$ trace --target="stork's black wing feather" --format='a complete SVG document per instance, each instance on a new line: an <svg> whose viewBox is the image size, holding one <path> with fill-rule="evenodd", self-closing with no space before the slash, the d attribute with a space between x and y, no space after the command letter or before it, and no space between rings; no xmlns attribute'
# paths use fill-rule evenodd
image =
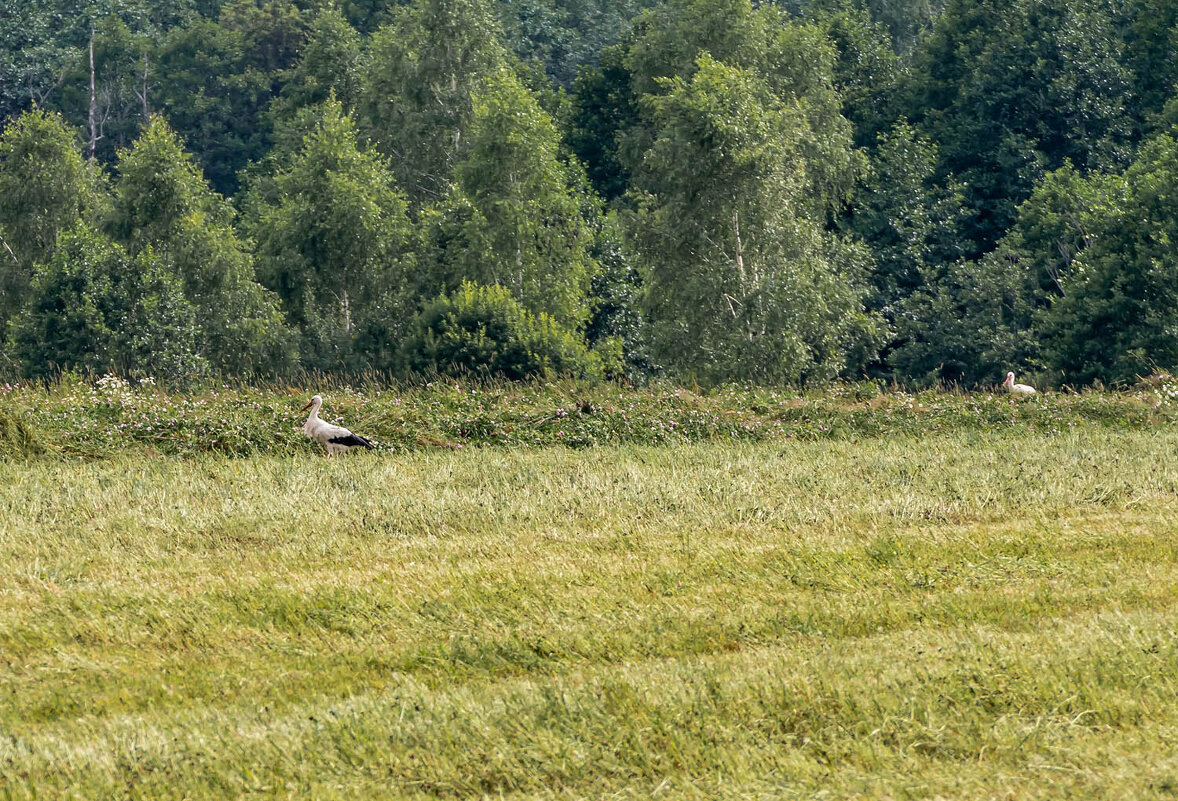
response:
<svg viewBox="0 0 1178 801"><path fill-rule="evenodd" d="M333 444L351 447L362 447L370 449L375 447L366 439L354 434L347 435L349 436L332 438L327 441Z"/></svg>

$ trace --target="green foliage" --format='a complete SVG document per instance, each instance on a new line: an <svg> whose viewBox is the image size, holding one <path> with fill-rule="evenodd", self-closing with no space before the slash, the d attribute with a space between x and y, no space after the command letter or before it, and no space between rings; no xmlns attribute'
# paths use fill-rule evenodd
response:
<svg viewBox="0 0 1178 801"><path fill-rule="evenodd" d="M403 365L408 371L423 375L498 377L516 380L530 377L567 375L584 378L599 377L602 371L601 360L589 351L581 340L546 313L533 314L517 301L506 287L484 286L465 281L456 292L443 296L426 306L414 322L402 348Z"/></svg>
<svg viewBox="0 0 1178 801"><path fill-rule="evenodd" d="M504 30L504 40L522 61L542 64L545 71L558 86L569 88L580 70L594 67L602 51L622 39L629 30L632 20L640 11L655 4L655 0L526 0L522 2L500 0L496 3L498 15Z"/></svg>
<svg viewBox="0 0 1178 801"><path fill-rule="evenodd" d="M164 30L192 21L198 12L194 0L25 0L8 8L0 18L0 121L35 107L62 110L72 105L69 95L88 94L89 71L88 42L92 29L96 34L96 52L106 48L102 58L96 58L96 71L100 72L97 101L102 112L98 122L113 122L124 114L121 100L135 105L131 95L124 93L130 86L121 83L125 62L141 55L143 42L159 38ZM124 34L108 35L119 30L129 35L136 45L125 52L114 47L116 41L129 42ZM89 109L82 109L82 116L70 115L70 123L81 125ZM112 135L120 125L111 125Z"/></svg>
<svg viewBox="0 0 1178 801"><path fill-rule="evenodd" d="M629 187L631 177L627 161L619 150L619 137L638 126L640 119L638 105L632 89L630 73L624 65L625 48L620 45L603 50L598 66L581 70L572 89L573 109L566 137L571 150L585 165L588 176L597 192L607 202L622 196Z"/></svg>
<svg viewBox="0 0 1178 801"><path fill-rule="evenodd" d="M121 153L115 190L116 200L110 223L111 233L134 249L173 239L192 217L209 218L212 223L224 225L230 221L231 208L219 200L206 184L200 169L191 155L185 152L181 139L161 116L155 116L132 146Z"/></svg>
<svg viewBox="0 0 1178 801"><path fill-rule="evenodd" d="M1121 48L1106 4L1081 0L1023 0L1004 10L994 35L972 65L973 75L963 88L962 105L970 109L979 124L990 127L999 119L1006 130L1028 137L1052 169L1067 160L1088 170L1117 166L1125 161L1127 132L1124 103L1129 86L1127 73L1119 62ZM996 130L986 126L979 135Z"/></svg>
<svg viewBox="0 0 1178 801"><path fill-rule="evenodd" d="M465 157L456 168L457 183L438 212L434 242L436 267L422 275L427 282L448 292L464 281L505 287L529 311L548 314L559 324L571 330L579 328L588 316L587 293L596 265L591 256L593 234L585 217L597 216L597 207L576 184L578 165L568 165L559 158L559 136L553 121L506 67L477 86Z"/></svg>
<svg viewBox="0 0 1178 801"><path fill-rule="evenodd" d="M414 204L438 199L445 195L457 163L466 155L468 132L474 116L473 96L480 83L506 65L507 53L500 40L500 32L489 5L483 0L424 0L418 4L396 7L392 21L371 36L367 50L369 61L360 104L361 129L391 158L394 174Z"/></svg>
<svg viewBox="0 0 1178 801"><path fill-rule="evenodd" d="M321 8L310 21L305 45L299 53L297 62L283 86L281 96L275 100L269 114L280 121L287 121L300 110L323 103L333 96L348 109L353 108L359 97L364 60L361 37L334 6Z"/></svg>
<svg viewBox="0 0 1178 801"><path fill-rule="evenodd" d="M42 104L52 93L61 70L71 57L70 47L57 35L61 20L55 18L55 0L31 0L10 6L0 18L0 121L14 118L34 105Z"/></svg>
<svg viewBox="0 0 1178 801"><path fill-rule="evenodd" d="M214 189L229 196L238 190L237 173L250 162L263 157L270 145L271 130L264 110L281 90L282 72L293 66L306 35L306 23L293 3L281 0L259 4L251 0L234 0L222 8L217 20L201 18L186 26L171 29L158 49L156 70L159 78L150 108L160 111L193 151Z"/></svg>
<svg viewBox="0 0 1178 801"><path fill-rule="evenodd" d="M288 164L273 177L276 201L259 200L249 227L257 244L259 275L280 296L288 318L303 334L303 365L325 369L365 367L364 349L354 350L354 339L358 333L380 329L379 336L370 332L370 348L387 348L399 338L404 309L410 232L406 203L384 158L359 149L354 122L334 97L309 112L304 126L308 131L297 151L279 157ZM388 368L386 358L370 352L368 364Z"/></svg>
<svg viewBox="0 0 1178 801"><path fill-rule="evenodd" d="M271 372L285 368L291 356L287 330L278 311L276 300L255 281L251 256L233 228L234 210L206 184L191 156L184 151L178 137L160 117L154 117L133 147L120 153L114 206L108 230L135 255L150 247L180 281L201 330L201 354L219 371L240 375Z"/></svg>
<svg viewBox="0 0 1178 801"><path fill-rule="evenodd" d="M668 91L677 81L690 82L704 54L714 61L754 73L777 102L793 107L802 122L790 137L806 159L804 199L809 213L826 214L841 207L847 200L852 187L864 164L862 156L850 146L851 126L841 114L842 100L834 88L835 49L820 26L790 21L778 7L766 4L754 9L748 0L673 0L642 15L636 22L637 35L626 56L634 93L649 109L657 106L650 100ZM650 116L645 116L646 125L620 135L620 149L637 173L654 136Z"/></svg>
<svg viewBox="0 0 1178 801"><path fill-rule="evenodd" d="M827 215L844 202L862 162L851 146L850 126L840 113L841 101L832 88L835 54L822 29L789 21L774 6L753 7L743 0L678 0L647 11L637 22L636 36L624 59L633 91L640 99L641 122L615 135L619 154L633 171L638 209L628 226L644 272L645 310L654 361L708 383L739 378L770 382L821 380L835 375L873 350L874 324L860 309L863 254L823 233Z"/></svg>
<svg viewBox="0 0 1178 801"><path fill-rule="evenodd" d="M1124 186L1138 147L1177 121L1178 10L1167 0L778 0L412 0L394 5L374 0L27 0L0 14L0 330L26 305L35 268L50 264L59 235L84 220L175 276L196 316L200 354L218 374L278 373L291 367L300 348L303 367L347 371L394 368L407 322L431 299L469 282L506 287L529 312L547 314L640 380L662 369L701 380L820 381L835 375L974 383L1009 366L1047 381L1123 380L1171 362L1165 246L1144 244L1121 215L1156 211ZM326 106L346 130L329 144L322 125ZM624 243L601 223L603 207L624 220ZM1147 215L1145 227L1167 242L1166 225ZM116 197L110 206L103 169L110 169ZM255 281L255 265L276 298Z"/></svg>
<svg viewBox="0 0 1178 801"><path fill-rule="evenodd" d="M656 369L651 360L641 308L642 300L642 276L634 257L625 246L621 221L616 214L610 214L598 232L594 248L594 257L600 267L593 277L590 289L591 314L586 326L586 340L595 350L611 341L620 347L625 376L632 381L641 382L649 378Z"/></svg>
<svg viewBox="0 0 1178 801"><path fill-rule="evenodd" d="M207 365L197 351L198 330L192 306L186 301L179 283L150 247L134 256L90 227L81 226L62 235L53 256L33 277L28 304L12 324L13 350L28 376L42 377L73 369L97 372L112 370L134 377L154 377L176 385L199 377Z"/></svg>
<svg viewBox="0 0 1178 801"><path fill-rule="evenodd" d="M1172 243L1178 240L1178 200L1172 190L1178 180L1178 144L1170 135L1159 135L1148 141L1122 177L1097 179L1078 196L1091 205L1080 216L1079 230L1090 234L1061 279L1061 294L1042 317L1040 327L1046 363L1066 381L1080 384L1092 381L1127 383L1160 369L1178 367L1178 264ZM1064 202L1074 205L1076 197L1067 197ZM1061 214L1069 210L1066 205L1056 210Z"/></svg>
<svg viewBox="0 0 1178 801"><path fill-rule="evenodd" d="M1074 261L1092 241L1101 225L1102 218L1118 206L1121 178L1108 175L1094 174L1085 178L1069 164L1051 173L1037 186L1028 200L1020 206L1018 220L1002 242L1001 249L1024 262L1031 275L1036 296L1034 301L1037 308L1046 305L1049 300L1062 294L1064 283L1071 275Z"/></svg>
<svg viewBox="0 0 1178 801"><path fill-rule="evenodd" d="M24 303L35 264L44 262L51 257L59 234L77 224L85 212L93 210L100 201L98 175L81 159L76 134L64 122L60 115L34 110L23 114L0 133L0 239L0 333L4 324Z"/></svg>
<svg viewBox="0 0 1178 801"><path fill-rule="evenodd" d="M635 37L627 52L626 65L631 74L635 95L661 94L660 80L678 77L688 81L698 68L699 53L706 52L717 61L748 67L763 61L767 51L767 38L772 35L766 24L768 14L774 23L782 21L769 10L759 14L750 2L743 0L676 0L653 7L635 20Z"/></svg>
<svg viewBox="0 0 1178 801"><path fill-rule="evenodd" d="M991 364L976 362L980 351L1005 362L1013 356L985 344L976 319L1007 302L1008 292L988 297L985 292L992 289L1004 263L995 261L980 270L976 264L963 264L957 228L964 214L959 186L940 187L935 180L938 148L901 118L890 131L880 136L867 175L857 188L850 213L843 222L844 228L870 246L875 260L870 275L871 289L865 299L867 307L880 313L891 329L878 363L871 365L870 374L927 381L972 382L992 378ZM978 291L974 281L983 277L986 288Z"/></svg>
<svg viewBox="0 0 1178 801"><path fill-rule="evenodd" d="M855 144L860 147L870 146L887 127L894 113L895 95L903 63L892 49L887 32L882 24L873 21L867 10L848 5L817 14L817 24L833 45L837 54L832 69L833 79L842 101L842 115L853 124Z"/></svg>
<svg viewBox="0 0 1178 801"><path fill-rule="evenodd" d="M952 1L918 55L909 88L908 115L942 147L941 176L953 175L963 183L970 218L961 233L975 244L971 256L988 251L1014 222L1016 206L1028 197L1037 179L1068 161L1087 171L1123 165L1128 153L1126 145L1131 132L1125 110L1131 80L1120 59L1122 46L1116 35L1117 25L1107 5L1095 0L1019 0L1012 5L984 0Z"/></svg>
<svg viewBox="0 0 1178 801"><path fill-rule="evenodd" d="M911 379L973 384L991 381L1009 369L1038 368L1057 357L1044 353L1042 338L1047 306L1064 294L1077 260L1101 230L1106 213L1117 206L1118 178L1095 175L1085 180L1070 164L1049 174L1020 208L1017 222L994 251L977 262L957 262L947 268L925 267L921 273L923 283L900 303L898 348L889 360ZM1059 330L1069 329L1073 321L1066 320Z"/></svg>
<svg viewBox="0 0 1178 801"><path fill-rule="evenodd" d="M871 279L873 290L868 299L869 307L880 311L892 323L898 318L900 303L930 280L935 281L943 265L952 263L962 255L956 239L956 226L962 213L960 193L937 186L934 179L938 155L937 146L901 119L889 132L880 136L868 174L857 188L845 229L870 245L875 258Z"/></svg>
<svg viewBox="0 0 1178 801"><path fill-rule="evenodd" d="M873 18L886 27L891 36L893 47L898 53L907 53L917 45L921 37L935 22L941 13L945 4L944 0L866 0L865 4L869 9Z"/></svg>
<svg viewBox="0 0 1178 801"><path fill-rule="evenodd" d="M808 171L811 128L796 104L781 102L755 73L721 64L704 54L690 83L678 78L668 84L668 93L648 103L657 136L644 159L638 185L645 191L630 229L645 272L645 310L650 320L654 358L679 373L712 383L741 378L772 383L829 379L846 365L848 345L873 327L861 308L863 262L852 249L825 235Z"/></svg>
<svg viewBox="0 0 1178 801"><path fill-rule="evenodd" d="M62 85L54 103L72 124L83 131L87 140L86 153L90 155L90 116L92 99L95 125L92 155L105 165L113 162L117 151L130 145L148 119L154 83L153 62L156 46L151 35L135 28L119 16L112 15L95 20L93 38L94 84L92 93L88 45L81 57L75 57L61 77Z"/></svg>
<svg viewBox="0 0 1178 801"><path fill-rule="evenodd" d="M1134 123L1141 135L1164 131L1165 122L1161 114L1163 107L1172 97L1178 82L1178 6L1168 0L1132 0L1121 7L1120 34L1124 42L1123 62L1132 76L1132 90L1129 101Z"/></svg>
<svg viewBox="0 0 1178 801"><path fill-rule="evenodd" d="M928 277L919 289L902 300L896 320L897 344L888 361L906 378L917 383L946 383L970 387L1000 381L1007 371L1029 363L1036 354L1030 333L1032 313L1034 309L1033 278L1028 264L1000 248L979 261L959 261Z"/></svg>

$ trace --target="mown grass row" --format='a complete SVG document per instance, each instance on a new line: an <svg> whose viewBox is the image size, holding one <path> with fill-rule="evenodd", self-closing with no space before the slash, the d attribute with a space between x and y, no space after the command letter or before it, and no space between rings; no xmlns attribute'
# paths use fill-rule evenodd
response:
<svg viewBox="0 0 1178 801"><path fill-rule="evenodd" d="M1178 421L1178 383L1163 381L1122 392L1059 393L1019 400L1003 393L881 391L875 384L839 385L803 394L757 387L728 387L706 393L668 385L634 388L566 382L527 385L442 383L403 387L373 386L325 388L324 418L343 423L392 452L471 447L585 447L605 445L657 445L715 440L731 441L830 440L967 431L987 434L1010 430L1056 434L1082 427L1137 429ZM39 455L92 459L131 449L176 456L212 453L239 456L306 453L313 448L299 433L302 405L318 388L224 386L193 394L169 394L148 383L135 386L109 375L91 383L68 377L49 387L25 385L0 387L0 458Z"/></svg>
<svg viewBox="0 0 1178 801"><path fill-rule="evenodd" d="M93 464L51 459L0 464L0 798L423 797L622 798L845 797L1159 797L1178 785L1175 627L1178 615L1178 429L1159 424L1144 432L1091 426L1055 434L1014 431L828 441L717 442L643 447L436 450L332 460L301 456L151 458L123 453Z"/></svg>

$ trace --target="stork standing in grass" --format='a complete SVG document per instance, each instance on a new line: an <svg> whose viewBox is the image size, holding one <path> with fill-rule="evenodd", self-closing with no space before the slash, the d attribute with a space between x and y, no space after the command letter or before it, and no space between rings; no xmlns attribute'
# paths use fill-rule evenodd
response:
<svg viewBox="0 0 1178 801"><path fill-rule="evenodd" d="M329 457L338 452L343 452L357 448L371 449L374 447L368 440L353 433L348 429L334 425L320 419L318 415L322 402L322 397L316 393L302 411L311 410L310 414L302 429L307 436L319 442L324 446Z"/></svg>
<svg viewBox="0 0 1178 801"><path fill-rule="evenodd" d="M1008 372L1003 385L1011 395L1030 396L1037 394L1037 391L1031 386L1014 382L1015 374L1012 372Z"/></svg>

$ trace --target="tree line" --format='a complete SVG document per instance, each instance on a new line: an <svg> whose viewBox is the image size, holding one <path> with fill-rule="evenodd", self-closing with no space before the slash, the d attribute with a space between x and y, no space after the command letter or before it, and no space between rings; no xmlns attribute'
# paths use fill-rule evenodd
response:
<svg viewBox="0 0 1178 801"><path fill-rule="evenodd" d="M313 370L523 376L546 374L798 385L846 377L979 385L1015 369L1049 383L1125 382L1178 365L1178 133L1178 3L1168 0L928 0L818 0L754 4L747 0L418 0L402 5L372 0L187 0L34 0L0 20L0 373L36 378L75 368L182 382L213 375L264 377Z"/></svg>

